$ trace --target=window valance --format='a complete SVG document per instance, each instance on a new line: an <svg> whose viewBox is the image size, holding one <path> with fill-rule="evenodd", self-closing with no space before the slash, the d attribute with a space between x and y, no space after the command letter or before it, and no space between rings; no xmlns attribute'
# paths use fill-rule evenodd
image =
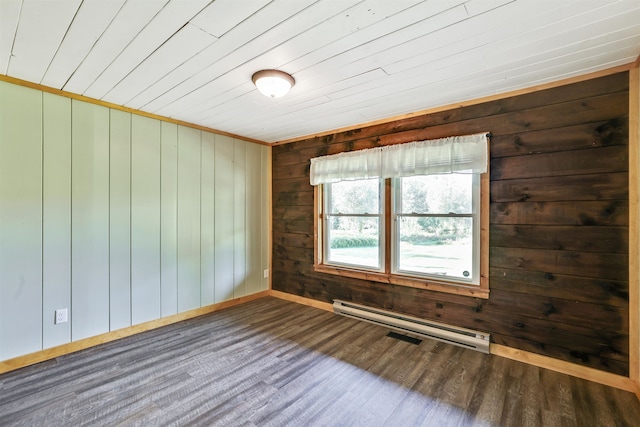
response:
<svg viewBox="0 0 640 427"><path fill-rule="evenodd" d="M407 143L341 153L311 159L310 181L312 185L343 181L376 178L386 178L447 173L485 173L487 169L487 133L462 136L457 136L431 140L417 141Z"/></svg>

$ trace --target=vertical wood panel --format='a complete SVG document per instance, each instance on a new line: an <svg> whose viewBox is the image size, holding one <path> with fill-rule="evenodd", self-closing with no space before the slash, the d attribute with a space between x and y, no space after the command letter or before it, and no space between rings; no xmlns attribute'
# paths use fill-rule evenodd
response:
<svg viewBox="0 0 640 427"><path fill-rule="evenodd" d="M201 181L201 228L200 232L201 252L201 305L209 305L215 303L215 252L214 248L215 226L215 135L208 132L202 132Z"/></svg>
<svg viewBox="0 0 640 427"><path fill-rule="evenodd" d="M247 202L246 179L246 142L235 138L234 143L234 159L233 163L234 179L234 243L234 288L233 297L240 297L246 295L247 268L246 263L246 253L247 249L246 242L246 206Z"/></svg>
<svg viewBox="0 0 640 427"><path fill-rule="evenodd" d="M233 281L234 267L234 193L234 172L233 168L234 142L231 137L217 135L215 143L215 183L216 187L215 200L215 302L221 302L233 297L234 285Z"/></svg>
<svg viewBox="0 0 640 427"><path fill-rule="evenodd" d="M5 359L42 349L42 177L42 96L41 92L0 82L0 359Z"/></svg>
<svg viewBox="0 0 640 427"><path fill-rule="evenodd" d="M245 237L246 257L245 261L246 269L246 293L249 294L261 291L262 271L261 246L262 239L261 226L261 216L267 214L260 209L262 204L261 191L262 186L261 177L261 147L256 144L246 144L246 202L245 209L246 213L245 230Z"/></svg>
<svg viewBox="0 0 640 427"><path fill-rule="evenodd" d="M261 210L262 214L261 231L261 247L262 269L269 269L269 277L265 279L261 273L262 281L262 289L269 289L272 278L271 258L272 232L272 194L271 190L272 186L272 147L263 146L261 149L261 177L262 181L261 196Z"/></svg>
<svg viewBox="0 0 640 427"><path fill-rule="evenodd" d="M160 317L161 309L160 264L160 120L134 115L132 118L131 183L131 307L132 325L155 319Z"/></svg>
<svg viewBox="0 0 640 427"><path fill-rule="evenodd" d="M640 232L639 219L640 211L638 205L640 198L640 174L638 170L640 166L640 150L638 146L640 142L640 69L636 67L630 71L629 116L629 240L629 299L630 321L629 329L630 355L630 378L640 383L640 259Z"/></svg>
<svg viewBox="0 0 640 427"><path fill-rule="evenodd" d="M71 304L71 137L71 100L66 98L43 92L43 218L42 253L43 283L42 287L43 303L42 307L43 349L70 342L71 337L70 323L54 324L54 314L56 309L70 308Z"/></svg>
<svg viewBox="0 0 640 427"><path fill-rule="evenodd" d="M163 317L177 313L177 223L177 162L178 154L177 137L178 125L162 121L161 132L161 175L160 179L161 191L161 228L160 232L161 238L161 313Z"/></svg>
<svg viewBox="0 0 640 427"><path fill-rule="evenodd" d="M109 282L110 296L110 330L115 330L131 325L131 191L131 114L115 110L110 110L110 160L109 219L110 225L109 229L110 271Z"/></svg>
<svg viewBox="0 0 640 427"><path fill-rule="evenodd" d="M201 131L191 128L179 126L178 131L178 264L178 312L200 307L200 179Z"/></svg>
<svg viewBox="0 0 640 427"><path fill-rule="evenodd" d="M107 332L109 328L109 110L104 107L72 100L72 306L71 310L72 340L76 340Z"/></svg>

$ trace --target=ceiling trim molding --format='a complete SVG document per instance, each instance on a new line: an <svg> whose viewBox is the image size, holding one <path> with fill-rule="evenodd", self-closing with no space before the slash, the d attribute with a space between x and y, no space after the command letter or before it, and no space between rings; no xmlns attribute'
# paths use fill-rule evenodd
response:
<svg viewBox="0 0 640 427"><path fill-rule="evenodd" d="M474 99L427 109L363 123L356 125L335 129L324 132L302 136L275 142L269 145L275 146L287 144L340 133L372 126L384 124L409 118L451 110L457 108L469 106L535 92L579 82L631 70L631 69L640 67L640 55L635 62L630 63L582 75L520 89L507 92Z"/></svg>
<svg viewBox="0 0 640 427"><path fill-rule="evenodd" d="M118 110L162 121L179 125L234 138L245 141L262 145L271 146L272 144L262 141L227 132L195 124L135 109L76 94L47 86L8 76L0 73L0 81L2 81L17 85L22 86L65 97Z"/></svg>

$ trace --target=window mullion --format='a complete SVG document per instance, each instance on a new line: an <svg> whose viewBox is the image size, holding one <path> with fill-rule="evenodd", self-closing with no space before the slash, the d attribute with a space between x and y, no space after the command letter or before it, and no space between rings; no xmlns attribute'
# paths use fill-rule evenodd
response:
<svg viewBox="0 0 640 427"><path fill-rule="evenodd" d="M387 274L391 274L391 259L392 253L391 249L392 231L392 202L391 179L387 177L384 181L385 190L384 193L385 198L384 203L384 240L383 244L384 248L384 272Z"/></svg>

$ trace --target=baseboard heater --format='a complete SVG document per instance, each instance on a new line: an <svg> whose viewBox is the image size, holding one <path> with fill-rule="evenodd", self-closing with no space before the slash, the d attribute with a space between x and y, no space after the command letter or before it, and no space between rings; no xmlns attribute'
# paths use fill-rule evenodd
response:
<svg viewBox="0 0 640 427"><path fill-rule="evenodd" d="M479 351L488 354L489 350L490 334L463 328L456 327L396 313L340 300L334 300L333 308L335 313L341 315L383 326L393 330L415 336L434 339L443 342Z"/></svg>

